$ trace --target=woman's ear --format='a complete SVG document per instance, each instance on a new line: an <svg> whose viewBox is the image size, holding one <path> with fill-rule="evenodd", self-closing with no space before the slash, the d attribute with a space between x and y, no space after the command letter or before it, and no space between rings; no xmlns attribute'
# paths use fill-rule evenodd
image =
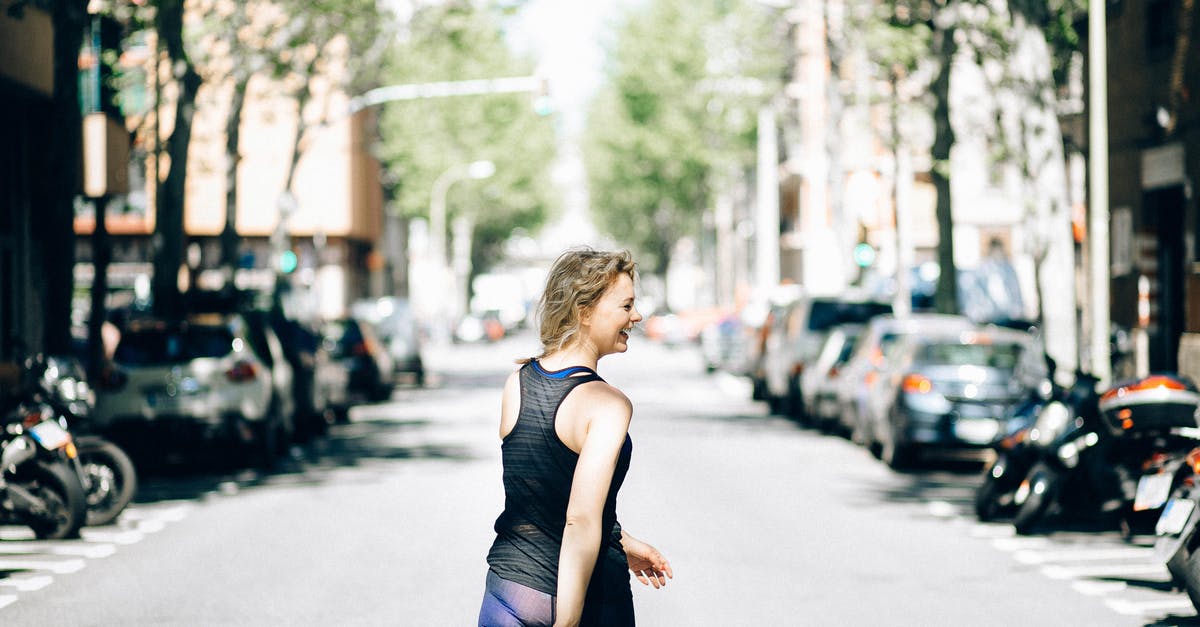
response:
<svg viewBox="0 0 1200 627"><path fill-rule="evenodd" d="M581 307L578 307L578 316L580 327L590 325L590 319L592 311L592 307L588 306Z"/></svg>

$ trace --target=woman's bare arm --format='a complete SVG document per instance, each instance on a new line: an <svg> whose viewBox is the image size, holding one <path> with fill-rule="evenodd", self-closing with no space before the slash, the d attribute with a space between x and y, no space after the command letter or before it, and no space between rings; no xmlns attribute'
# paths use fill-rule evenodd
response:
<svg viewBox="0 0 1200 627"><path fill-rule="evenodd" d="M582 444L572 483L559 561L557 592L557 625L566 626L579 624L587 587L598 556L603 533L602 520L603 509L619 455L627 434L633 408L624 395L605 383L583 384L577 392L583 392L572 407L587 408L587 414L575 417L573 433L582 433Z"/></svg>

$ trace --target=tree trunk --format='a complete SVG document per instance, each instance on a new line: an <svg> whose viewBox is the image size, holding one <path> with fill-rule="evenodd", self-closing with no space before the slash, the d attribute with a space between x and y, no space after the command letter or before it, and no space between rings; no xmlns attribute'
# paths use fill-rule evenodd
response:
<svg viewBox="0 0 1200 627"><path fill-rule="evenodd" d="M225 225L221 235L221 265L228 273L227 279L231 281L238 265L238 257L239 239L236 227L237 219L238 168L240 163L240 123L245 100L245 94L250 77L248 72L236 77L226 124L226 214Z"/></svg>
<svg viewBox="0 0 1200 627"><path fill-rule="evenodd" d="M73 272L75 263L74 202L81 174L82 119L78 98L78 58L87 16L85 0L58 0L53 4L54 48L54 93L49 156L51 177L47 179L56 182L48 186L48 204L44 222L46 241L56 244L42 248L45 283L44 350L53 354L68 354L71 349L70 323L71 303L74 285Z"/></svg>
<svg viewBox="0 0 1200 627"><path fill-rule="evenodd" d="M95 379L99 375L104 361L105 351L102 334L102 329L107 313L105 301L108 289L107 278L108 267L112 256L112 245L106 227L106 212L109 196L104 196L93 200L95 223L92 238L94 272L91 293L91 303L88 327L88 349L86 366L89 378Z"/></svg>
<svg viewBox="0 0 1200 627"><path fill-rule="evenodd" d="M157 248L155 252L153 285L155 313L164 317L178 316L182 311L177 280L179 271L183 263L184 237L183 217L188 156L196 95L203 81L188 58L183 41L184 0L164 0L160 3L158 19L158 33L167 49L168 57L179 85L179 93L175 112L174 127L167 143L170 167L161 187L156 214Z"/></svg>
<svg viewBox="0 0 1200 627"><path fill-rule="evenodd" d="M935 310L941 313L953 314L959 311L957 292L957 272L954 261L952 204L950 180L950 155L955 139L949 116L950 81L957 45L954 39L955 27L943 28L933 39L939 64L938 72L930 88L936 102L933 113L935 134L931 152L932 160L931 176L936 192L936 214L939 236L937 254L940 271L935 297Z"/></svg>

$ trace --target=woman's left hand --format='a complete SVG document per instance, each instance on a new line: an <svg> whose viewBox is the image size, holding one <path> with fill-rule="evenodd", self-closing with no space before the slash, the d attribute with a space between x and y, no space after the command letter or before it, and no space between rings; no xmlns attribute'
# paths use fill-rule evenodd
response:
<svg viewBox="0 0 1200 627"><path fill-rule="evenodd" d="M625 533L622 543L627 559L628 567L643 585L651 585L657 589L665 586L667 578L673 578L673 572L667 559L654 547Z"/></svg>

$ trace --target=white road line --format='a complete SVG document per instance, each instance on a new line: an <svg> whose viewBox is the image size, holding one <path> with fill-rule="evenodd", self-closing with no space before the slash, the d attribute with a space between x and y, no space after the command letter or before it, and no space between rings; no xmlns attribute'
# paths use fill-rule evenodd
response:
<svg viewBox="0 0 1200 627"><path fill-rule="evenodd" d="M153 520L159 520L169 522L177 522L185 518L190 508L186 505L177 505L169 507L138 507L126 509L121 515L122 520L134 521Z"/></svg>
<svg viewBox="0 0 1200 627"><path fill-rule="evenodd" d="M0 595L0 608L3 608L17 601L18 597L15 595Z"/></svg>
<svg viewBox="0 0 1200 627"><path fill-rule="evenodd" d="M1120 614L1133 616L1172 610L1195 610L1190 600L1176 598L1151 601L1142 601L1138 602L1121 599L1111 599L1104 601L1108 607Z"/></svg>
<svg viewBox="0 0 1200 627"><path fill-rule="evenodd" d="M1013 557L1019 562L1026 564L1042 564L1052 562L1134 559L1152 558L1154 553L1153 548L1125 547L1082 549L1068 550L1053 550L1041 551L1025 549L1016 551Z"/></svg>
<svg viewBox="0 0 1200 627"><path fill-rule="evenodd" d="M67 574L77 572L86 566L85 560L79 559L56 561L44 561L0 558L0 570L48 570L57 574Z"/></svg>
<svg viewBox="0 0 1200 627"><path fill-rule="evenodd" d="M1088 566L1070 567L1051 565L1042 567L1041 572L1048 577L1056 580L1100 577L1114 577L1144 575L1159 575L1164 577L1168 575L1165 566L1160 564L1098 564Z"/></svg>
<svg viewBox="0 0 1200 627"><path fill-rule="evenodd" d="M137 524L136 530L139 532L144 534L149 533L154 533L160 531L165 528L165 522L161 520L143 520Z"/></svg>
<svg viewBox="0 0 1200 627"><path fill-rule="evenodd" d="M32 530L27 527L11 526L0 528L0 541L21 540L31 540L35 538Z"/></svg>
<svg viewBox="0 0 1200 627"><path fill-rule="evenodd" d="M928 511L934 516L943 518L947 518L955 515L958 513L958 509L953 505L945 501L932 501L927 504Z"/></svg>
<svg viewBox="0 0 1200 627"><path fill-rule="evenodd" d="M90 542L109 543L121 545L130 545L139 542L144 538L144 534L136 530L131 530L117 531L101 529L93 529L85 528L80 531L83 540Z"/></svg>
<svg viewBox="0 0 1200 627"><path fill-rule="evenodd" d="M1098 596L1114 594L1123 591L1129 587L1126 581L1098 581L1084 580L1072 583L1072 588L1078 592L1087 596Z"/></svg>
<svg viewBox="0 0 1200 627"><path fill-rule="evenodd" d="M32 541L28 542L12 542L0 543L0 555L18 555L36 553L49 553L57 555L64 555L91 558L101 558L110 556L115 553L115 547L111 544L104 543L96 544L73 544Z"/></svg>
<svg viewBox="0 0 1200 627"><path fill-rule="evenodd" d="M12 577L0 579L0 587L14 587L19 591L25 592L38 590L50 585L53 581L53 577L46 575L39 576L17 577Z"/></svg>
<svg viewBox="0 0 1200 627"><path fill-rule="evenodd" d="M992 540L992 545L999 550L1010 552L1047 546L1050 543L1048 539L1041 537L1015 537L1011 538L997 538Z"/></svg>
<svg viewBox="0 0 1200 627"><path fill-rule="evenodd" d="M990 524L984 523L975 523L972 527L969 532L972 537L983 538L1010 538L1015 536L1015 529L1012 525L994 523Z"/></svg>

